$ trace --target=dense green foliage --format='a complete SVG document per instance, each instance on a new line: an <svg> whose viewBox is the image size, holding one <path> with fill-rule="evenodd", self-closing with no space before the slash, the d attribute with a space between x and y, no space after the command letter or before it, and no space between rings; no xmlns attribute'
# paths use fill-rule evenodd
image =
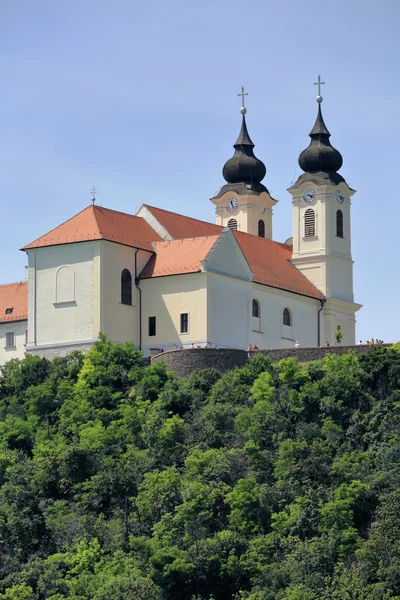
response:
<svg viewBox="0 0 400 600"><path fill-rule="evenodd" d="M114 345L102 336L85 357L78 353L51 361L32 356L3 366L0 377L0 599L9 600L337 600L400 600L400 347L372 348L364 355L327 356L323 361L300 366L292 359L273 364L259 354L245 367L222 375L212 370L195 372L183 382L159 364L144 369L139 352L130 344Z"/></svg>

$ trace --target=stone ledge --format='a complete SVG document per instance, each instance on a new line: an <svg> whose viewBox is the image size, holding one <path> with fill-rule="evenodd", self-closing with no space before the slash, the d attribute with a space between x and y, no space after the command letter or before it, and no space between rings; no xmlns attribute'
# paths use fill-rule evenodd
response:
<svg viewBox="0 0 400 600"><path fill-rule="evenodd" d="M49 345L47 346L27 348L25 353L39 356L43 358L50 360L57 357L64 357L76 350L84 352L89 351L93 344L93 342L86 342L80 343L75 343L60 345Z"/></svg>
<svg viewBox="0 0 400 600"><path fill-rule="evenodd" d="M300 362L308 362L324 358L328 354L342 355L351 351L361 355L375 346L367 345L292 348L276 349L266 349L251 351L236 349L228 349L200 348L171 350L157 355L151 358L151 363L164 362L168 370L175 371L180 377L186 377L195 369L215 368L222 373L237 366L241 367L245 365L250 357L258 353L270 357L274 363L286 358L294 357ZM393 344L382 344L384 348Z"/></svg>

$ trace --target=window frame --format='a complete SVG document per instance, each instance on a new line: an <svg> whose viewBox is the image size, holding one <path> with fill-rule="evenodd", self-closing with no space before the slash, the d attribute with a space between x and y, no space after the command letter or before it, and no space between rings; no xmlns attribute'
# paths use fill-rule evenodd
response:
<svg viewBox="0 0 400 600"><path fill-rule="evenodd" d="M336 237L343 239L344 239L344 222L343 211L339 208L336 212Z"/></svg>
<svg viewBox="0 0 400 600"><path fill-rule="evenodd" d="M311 208L307 208L304 214L304 238L309 237L315 237L316 235L316 218L315 211ZM307 217L309 217L308 221Z"/></svg>
<svg viewBox="0 0 400 600"><path fill-rule="evenodd" d="M181 334L185 334L189 333L189 314L188 312L186 313L181 313L180 316L180 332ZM186 325L186 329L185 327Z"/></svg>
<svg viewBox="0 0 400 600"><path fill-rule="evenodd" d="M291 310L287 307L286 306L283 310L282 315L282 324L287 327L292 327L293 321L292 314ZM289 321L290 322L285 322L285 321Z"/></svg>
<svg viewBox="0 0 400 600"><path fill-rule="evenodd" d="M260 319L261 317L261 308L260 303L257 299L253 298L252 301L252 317L255 318ZM254 313L256 312L257 314Z"/></svg>
<svg viewBox="0 0 400 600"><path fill-rule="evenodd" d="M151 337L155 337L156 335L156 328L157 330L156 321L156 316L150 316L152 317L148 317L148 336Z"/></svg>
<svg viewBox="0 0 400 600"><path fill-rule="evenodd" d="M121 271L120 282L120 303L127 306L132 306L132 276L130 271L126 267ZM130 278L123 279L124 274L128 274Z"/></svg>
<svg viewBox="0 0 400 600"><path fill-rule="evenodd" d="M6 332L5 344L5 348L9 349L10 348L15 348L16 346L16 336L15 331L10 331ZM8 341L9 337L7 336L12 336L12 340L13 342L12 344L8 344Z"/></svg>
<svg viewBox="0 0 400 600"><path fill-rule="evenodd" d="M258 237L264 238L265 240L265 222L263 219L259 219L258 222ZM261 228L262 232L260 234L260 230Z"/></svg>
<svg viewBox="0 0 400 600"><path fill-rule="evenodd" d="M59 267L55 275L55 279L54 300L53 305L57 307L71 306L76 304L75 297L75 273L74 269L71 265L65 264ZM61 288L60 277L62 281L63 277L69 277L67 288L68 293L64 296L65 292L65 288L63 289ZM65 278L63 283L65 284ZM68 275L64 274L68 273Z"/></svg>

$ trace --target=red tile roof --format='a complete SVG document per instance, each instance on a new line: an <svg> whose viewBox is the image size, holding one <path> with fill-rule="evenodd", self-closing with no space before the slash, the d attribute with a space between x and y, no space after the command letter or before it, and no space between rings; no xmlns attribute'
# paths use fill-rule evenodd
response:
<svg viewBox="0 0 400 600"><path fill-rule="evenodd" d="M145 205L146 207L174 239L172 243L164 243L159 236L143 218L94 205L91 205L58 227L23 248L25 250L47 246L102 239L159 253L151 258L141 274L141 278L172 274L200 271L200 262L209 250L203 252L209 243L208 250L223 228L217 225L161 209ZM254 281L258 283L319 299L324 297L306 277L292 265L290 261L292 250L290 246L241 232L235 232L235 236L248 263L254 274ZM181 240L189 240L185 245ZM150 242L157 242L154 246Z"/></svg>
<svg viewBox="0 0 400 600"><path fill-rule="evenodd" d="M292 253L292 246L283 244L242 232L235 231L235 236L244 255L251 269L254 273L254 282L319 299L324 297L317 289L290 261ZM217 235L222 231L223 227L146 205L147 208L175 239L193 236L208 236ZM152 257L151 261L157 263L156 259Z"/></svg>
<svg viewBox="0 0 400 600"><path fill-rule="evenodd" d="M292 246L276 242L242 232L235 231L234 234L249 265L254 274L254 281L263 284L273 287L320 299L324 297L318 290L290 261L292 254Z"/></svg>
<svg viewBox="0 0 400 600"><path fill-rule="evenodd" d="M148 205L144 205L164 227L172 237L174 239L179 239L219 235L223 228L221 226L206 222L196 219L165 210L153 207Z"/></svg>
<svg viewBox="0 0 400 600"><path fill-rule="evenodd" d="M90 205L75 216L23 248L25 250L42 247L102 239L130 246L153 251L150 241L161 240L160 236L142 218L94 205Z"/></svg>
<svg viewBox="0 0 400 600"><path fill-rule="evenodd" d="M28 291L27 282L22 282L18 283L13 283L0 285L0 323L26 320L28 317ZM12 309L11 314L6 314L6 309Z"/></svg>
<svg viewBox="0 0 400 600"><path fill-rule="evenodd" d="M201 270L201 266L200 261L204 259L207 254L218 237L216 234L215 236L173 240L174 241L160 242L153 243L156 254L152 256L140 274L141 279L153 277L198 272Z"/></svg>

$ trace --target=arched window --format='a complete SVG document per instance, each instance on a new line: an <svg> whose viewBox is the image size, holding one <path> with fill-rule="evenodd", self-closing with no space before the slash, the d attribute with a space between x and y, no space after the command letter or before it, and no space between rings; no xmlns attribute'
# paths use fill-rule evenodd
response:
<svg viewBox="0 0 400 600"><path fill-rule="evenodd" d="M292 323L291 314L290 310L287 308L285 308L283 312L283 325L287 326L291 326Z"/></svg>
<svg viewBox="0 0 400 600"><path fill-rule="evenodd" d="M260 318L261 314L260 305L258 301L259 300L253 299L252 304L252 316L258 318Z"/></svg>
<svg viewBox="0 0 400 600"><path fill-rule="evenodd" d="M132 279L131 274L128 269L124 269L121 274L121 304L132 305Z"/></svg>
<svg viewBox="0 0 400 600"><path fill-rule="evenodd" d="M336 236L342 238L343 238L343 215L342 210L338 209L336 215Z"/></svg>
<svg viewBox="0 0 400 600"><path fill-rule="evenodd" d="M56 302L59 303L73 302L75 299L75 285L74 272L71 266L66 265L59 268L56 274Z"/></svg>
<svg viewBox="0 0 400 600"><path fill-rule="evenodd" d="M233 218L228 221L228 227L232 229L233 230L237 230L237 223L236 219L233 219Z"/></svg>
<svg viewBox="0 0 400 600"><path fill-rule="evenodd" d="M314 210L308 208L305 212L305 234L304 232L305 237L308 237L315 236L315 215Z"/></svg>
<svg viewBox="0 0 400 600"><path fill-rule="evenodd" d="M260 219L258 222L258 236L261 237L265 238L265 225L264 220Z"/></svg>

